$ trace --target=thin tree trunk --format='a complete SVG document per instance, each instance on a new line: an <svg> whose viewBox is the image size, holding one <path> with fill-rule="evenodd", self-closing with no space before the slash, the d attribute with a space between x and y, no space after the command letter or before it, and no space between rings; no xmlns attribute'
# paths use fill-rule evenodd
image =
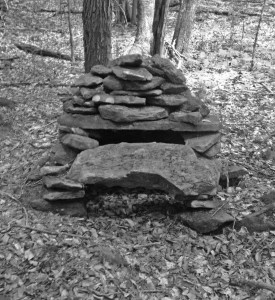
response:
<svg viewBox="0 0 275 300"><path fill-rule="evenodd" d="M111 0L83 0L83 38L84 42L85 72L89 72L92 66L98 64L107 64L111 57Z"/></svg>
<svg viewBox="0 0 275 300"><path fill-rule="evenodd" d="M264 11L266 3L266 0L263 0L263 1L260 17L258 23L257 29L254 42L253 46L252 57L250 69L250 71L252 71L254 66L254 59L255 57L257 44L258 38L259 33L261 24Z"/></svg>
<svg viewBox="0 0 275 300"><path fill-rule="evenodd" d="M139 0L137 10L138 8L138 19L137 30L134 44L131 49L130 48L129 54L138 53L144 55L149 55L151 49L153 36L152 33L152 27L154 11L154 1L150 0Z"/></svg>
<svg viewBox="0 0 275 300"><path fill-rule="evenodd" d="M158 54L163 57L164 41L165 33L165 29L168 11L169 9L170 0L155 0L154 20L153 21L153 43L151 53L152 55L157 54Z"/></svg>
<svg viewBox="0 0 275 300"><path fill-rule="evenodd" d="M71 59L72 65L75 61L74 56L74 43L72 30L71 19L71 15L70 10L71 12L70 0L67 0L68 6L68 12L69 10L68 17L68 23L70 39L71 55Z"/></svg>
<svg viewBox="0 0 275 300"><path fill-rule="evenodd" d="M198 0L184 0L182 4L181 3L181 8L178 15L178 19L176 27L177 31L177 33L175 30L174 36L172 41L172 45L175 41L175 47L180 53L187 52L188 52L190 38L193 26L195 14L196 9Z"/></svg>
<svg viewBox="0 0 275 300"><path fill-rule="evenodd" d="M138 0L133 0L132 8L132 12L131 23L135 25L137 24L137 8Z"/></svg>

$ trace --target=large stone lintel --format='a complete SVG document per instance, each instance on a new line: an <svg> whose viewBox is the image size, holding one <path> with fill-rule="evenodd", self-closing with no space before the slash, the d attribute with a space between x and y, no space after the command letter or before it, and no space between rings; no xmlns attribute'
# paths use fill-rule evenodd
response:
<svg viewBox="0 0 275 300"><path fill-rule="evenodd" d="M150 130L152 131L156 130L163 131L195 132L216 132L220 130L221 124L217 116L211 115L204 119L196 126L188 123L170 121L169 119L165 119L153 121L141 121L130 123L115 123L111 121L102 119L99 115L89 115L89 116L74 114L63 114L58 120L58 124L71 127L78 127L83 129L100 130L98 129L107 130L142 130L146 131Z"/></svg>

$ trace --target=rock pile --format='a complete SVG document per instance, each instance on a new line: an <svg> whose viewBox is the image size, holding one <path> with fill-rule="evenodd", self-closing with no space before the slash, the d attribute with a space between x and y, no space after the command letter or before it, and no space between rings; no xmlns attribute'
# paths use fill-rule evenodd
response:
<svg viewBox="0 0 275 300"><path fill-rule="evenodd" d="M80 76L72 85L71 94L62 96L63 108L64 112L58 120L59 126L59 142L53 147L51 165L41 169L45 190L42 198L47 202L62 201L79 201L85 199L85 186L90 185L133 187L142 187L162 190L183 200L190 196L215 195L220 175L220 167L214 158L220 152L220 123L216 115L211 115L207 106L199 99L192 95L186 84L186 78L169 60L156 56L145 58L139 55L127 55L110 62L108 66L98 65L92 67L91 72ZM68 174L64 175L69 168Z"/></svg>

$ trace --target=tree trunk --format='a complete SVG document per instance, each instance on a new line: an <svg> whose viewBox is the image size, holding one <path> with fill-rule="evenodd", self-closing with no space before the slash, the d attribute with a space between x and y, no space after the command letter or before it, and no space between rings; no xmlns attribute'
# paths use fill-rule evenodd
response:
<svg viewBox="0 0 275 300"><path fill-rule="evenodd" d="M98 64L107 64L111 57L111 4L111 0L83 0L83 36L84 44L85 72L90 72L91 66Z"/></svg>
<svg viewBox="0 0 275 300"><path fill-rule="evenodd" d="M129 52L129 54L138 53L142 55L149 55L151 49L153 36L152 33L152 27L154 11L154 1L150 0L139 0L137 8L138 12L138 19L137 30L134 44L133 45Z"/></svg>
<svg viewBox="0 0 275 300"><path fill-rule="evenodd" d="M193 26L195 14L196 9L198 0L181 0L180 9L178 15L177 21L172 42L173 44L175 41L175 47L180 53L187 52L188 52L190 38Z"/></svg>
<svg viewBox="0 0 275 300"><path fill-rule="evenodd" d="M137 24L137 8L138 0L133 0L132 7L132 12L131 23L135 25Z"/></svg>
<svg viewBox="0 0 275 300"><path fill-rule="evenodd" d="M165 33L165 29L170 0L156 0L155 3L154 17L153 24L153 43L151 51L151 55L158 54L161 56L163 55L163 50Z"/></svg>

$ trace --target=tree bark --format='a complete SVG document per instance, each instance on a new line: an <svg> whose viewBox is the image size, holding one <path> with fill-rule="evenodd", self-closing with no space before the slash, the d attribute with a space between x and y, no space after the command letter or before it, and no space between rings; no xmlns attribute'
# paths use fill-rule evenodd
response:
<svg viewBox="0 0 275 300"><path fill-rule="evenodd" d="M111 57L111 0L83 0L83 29L84 51L84 55L85 61L84 65L85 69L85 72L89 72L92 66L98 64L107 64Z"/></svg>
<svg viewBox="0 0 275 300"><path fill-rule="evenodd" d="M131 23L135 25L137 24L137 8L138 0L133 0L132 7L132 12Z"/></svg>
<svg viewBox="0 0 275 300"><path fill-rule="evenodd" d="M153 36L152 33L152 27L154 11L154 1L150 0L139 0L137 8L138 12L138 19L137 30L134 44L133 45L128 54L132 54L137 53L143 55L149 55L151 49Z"/></svg>
<svg viewBox="0 0 275 300"><path fill-rule="evenodd" d="M163 56L165 29L170 0L155 0L154 20L153 21L153 41L151 53L152 55L157 54L161 56Z"/></svg>
<svg viewBox="0 0 275 300"><path fill-rule="evenodd" d="M172 41L172 45L175 41L175 47L180 53L187 52L188 52L190 38L193 26L196 8L197 6L197 0L181 0L180 9L178 15L177 22L174 34Z"/></svg>

